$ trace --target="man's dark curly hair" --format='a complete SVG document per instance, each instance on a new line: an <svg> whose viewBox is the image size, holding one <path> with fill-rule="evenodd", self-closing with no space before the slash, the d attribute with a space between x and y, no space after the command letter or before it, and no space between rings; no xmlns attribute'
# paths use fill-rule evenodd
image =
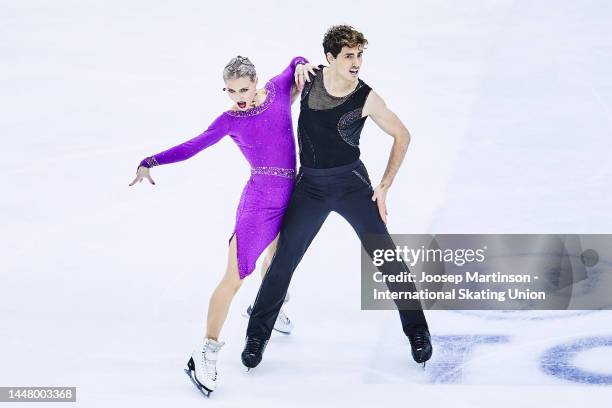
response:
<svg viewBox="0 0 612 408"><path fill-rule="evenodd" d="M361 45L365 49L368 43L362 33L358 31L351 26L347 25L335 25L328 29L324 36L323 43L324 53L326 56L329 51L335 59L336 58L344 46L351 48Z"/></svg>

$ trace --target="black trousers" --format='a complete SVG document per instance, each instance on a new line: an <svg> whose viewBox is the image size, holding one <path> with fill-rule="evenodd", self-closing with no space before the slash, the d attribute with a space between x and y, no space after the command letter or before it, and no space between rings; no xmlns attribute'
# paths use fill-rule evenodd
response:
<svg viewBox="0 0 612 408"><path fill-rule="evenodd" d="M302 166L297 176L293 194L283 219L276 252L258 292L248 325L247 336L268 339L284 300L294 271L325 220L331 211L335 211L348 221L359 237L365 250L372 257L371 243L363 238L365 234L382 234L384 245L392 249L396 248L379 214L376 202L371 200L373 189L366 169L362 161L358 160L351 164L327 169L315 169ZM409 335L416 327L428 327L419 303L416 310L398 310L404 334ZM402 263L385 263L384 270L379 268L383 274L396 274L402 271L408 271L408 267ZM377 239L377 246L382 241Z"/></svg>

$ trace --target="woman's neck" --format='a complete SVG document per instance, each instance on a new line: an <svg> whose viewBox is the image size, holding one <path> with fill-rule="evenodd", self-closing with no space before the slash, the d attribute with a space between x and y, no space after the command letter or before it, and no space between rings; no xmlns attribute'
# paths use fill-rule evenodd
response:
<svg viewBox="0 0 612 408"><path fill-rule="evenodd" d="M246 105L248 106L244 109L240 109L235 103L230 109L230 110L235 111L243 111L254 108L262 104L266 100L267 96L267 90L264 86L264 88L258 89L256 91L255 97L253 101Z"/></svg>
<svg viewBox="0 0 612 408"><path fill-rule="evenodd" d="M260 89L256 90L256 93L254 101L251 107L256 107L260 105L264 102L267 97L267 91L264 87Z"/></svg>

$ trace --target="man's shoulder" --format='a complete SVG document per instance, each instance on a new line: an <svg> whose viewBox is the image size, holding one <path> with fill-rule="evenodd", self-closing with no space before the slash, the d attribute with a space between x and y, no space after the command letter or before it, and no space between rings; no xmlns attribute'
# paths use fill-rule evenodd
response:
<svg viewBox="0 0 612 408"><path fill-rule="evenodd" d="M360 76L359 78L360 88L363 88L367 90L371 90L372 89L370 85L364 81Z"/></svg>
<svg viewBox="0 0 612 408"><path fill-rule="evenodd" d="M379 94L373 90L370 89L364 103L364 107L363 110L365 114L369 116L373 113L379 112L380 110L385 108L386 104Z"/></svg>

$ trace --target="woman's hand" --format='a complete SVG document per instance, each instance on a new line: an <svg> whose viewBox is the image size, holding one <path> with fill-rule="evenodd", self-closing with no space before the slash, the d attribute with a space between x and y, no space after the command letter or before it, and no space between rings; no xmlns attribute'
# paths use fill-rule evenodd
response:
<svg viewBox="0 0 612 408"><path fill-rule="evenodd" d="M151 184L155 185L155 183L151 177L150 174L150 169L146 167L142 166L138 166L137 173L135 179L128 185L131 186L138 182L142 182L143 179L146 178L150 181Z"/></svg>
<svg viewBox="0 0 612 408"><path fill-rule="evenodd" d="M310 82L309 73L314 76L316 75L315 70L318 70L319 68L309 63L305 64L299 64L295 67L294 76L296 86L299 91L302 91L304 85L306 81Z"/></svg>

